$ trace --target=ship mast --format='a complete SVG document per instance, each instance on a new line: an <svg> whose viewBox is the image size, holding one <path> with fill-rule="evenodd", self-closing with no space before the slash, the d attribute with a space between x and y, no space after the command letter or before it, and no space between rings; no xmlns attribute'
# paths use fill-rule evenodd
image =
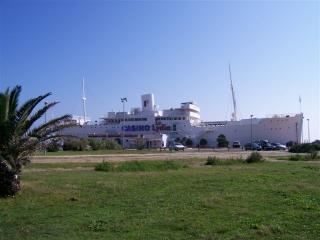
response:
<svg viewBox="0 0 320 240"><path fill-rule="evenodd" d="M237 121L237 109L235 95L233 85L231 71L230 62L229 64L229 69L230 83L232 95L233 105L233 110L235 111L233 111L231 120L233 121Z"/></svg>
<svg viewBox="0 0 320 240"><path fill-rule="evenodd" d="M83 76L82 85L82 96L83 110L83 114L84 124L86 124L86 102L85 91L84 80L85 80Z"/></svg>

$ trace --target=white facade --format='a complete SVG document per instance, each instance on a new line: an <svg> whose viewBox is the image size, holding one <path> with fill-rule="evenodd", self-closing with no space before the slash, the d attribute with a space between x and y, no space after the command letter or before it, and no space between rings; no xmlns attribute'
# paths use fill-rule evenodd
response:
<svg viewBox="0 0 320 240"><path fill-rule="evenodd" d="M251 141L251 135L253 141L258 140L266 139L272 142L277 142L285 144L290 141L296 142L300 142L302 126L303 114L285 115L278 115L266 118L243 119L238 121L228 121L202 122L200 116L200 108L192 102L181 103L179 108L166 109L161 111L156 108L155 102L153 94L146 94L141 96L141 108L134 108L129 112L109 112L107 116L100 123L95 125L87 124L80 126L80 125L64 130L64 134L74 135L82 138L95 137L99 138L121 140L123 135L127 143L141 140L152 141L151 146L158 147L162 135L166 134L170 140L180 139L191 139L195 147L203 137L208 142L207 147L216 147L218 135L224 134L230 143L234 141L239 141L243 144Z"/></svg>

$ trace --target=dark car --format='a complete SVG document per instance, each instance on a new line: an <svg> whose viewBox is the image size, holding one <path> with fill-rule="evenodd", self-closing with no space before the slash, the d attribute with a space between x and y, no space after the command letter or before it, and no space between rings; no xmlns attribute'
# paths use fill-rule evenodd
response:
<svg viewBox="0 0 320 240"><path fill-rule="evenodd" d="M246 143L244 147L246 151L248 150L252 150L261 151L262 149L260 145L256 143Z"/></svg>
<svg viewBox="0 0 320 240"><path fill-rule="evenodd" d="M234 141L232 145L233 148L241 148L241 145L239 141Z"/></svg>
<svg viewBox="0 0 320 240"><path fill-rule="evenodd" d="M260 143L260 145L263 151L264 150L269 151L277 149L272 145L270 144L268 140L261 140Z"/></svg>
<svg viewBox="0 0 320 240"><path fill-rule="evenodd" d="M276 150L287 150L287 147L285 145L278 143L271 143L271 144L275 149Z"/></svg>

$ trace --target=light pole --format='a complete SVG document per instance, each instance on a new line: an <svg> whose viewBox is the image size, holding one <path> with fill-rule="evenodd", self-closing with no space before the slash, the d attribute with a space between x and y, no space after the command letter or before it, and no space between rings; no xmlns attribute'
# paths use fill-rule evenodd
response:
<svg viewBox="0 0 320 240"><path fill-rule="evenodd" d="M251 146L252 144L253 139L252 130L252 119L253 115L252 114L250 115L251 121Z"/></svg>
<svg viewBox="0 0 320 240"><path fill-rule="evenodd" d="M124 151L124 130L125 114L125 110L124 112L125 106L125 102L127 102L127 98L125 97L123 98L121 98L121 100L123 107L123 120L121 131L122 129L122 147Z"/></svg>
<svg viewBox="0 0 320 240"><path fill-rule="evenodd" d="M44 114L46 115L44 115L45 119L45 125L47 122L47 115L46 110ZM45 142L44 149L44 155L46 155L46 144ZM48 102L46 101L44 102L45 108L47 106Z"/></svg>
<svg viewBox="0 0 320 240"><path fill-rule="evenodd" d="M308 141L310 144L310 132L309 123L310 119L307 119L308 125Z"/></svg>

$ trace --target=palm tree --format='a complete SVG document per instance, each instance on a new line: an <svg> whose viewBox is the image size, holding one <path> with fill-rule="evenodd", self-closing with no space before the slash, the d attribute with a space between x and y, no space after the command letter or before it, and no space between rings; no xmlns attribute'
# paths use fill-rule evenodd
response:
<svg viewBox="0 0 320 240"><path fill-rule="evenodd" d="M52 139L59 137L59 131L66 127L70 127L72 124L70 115L65 115L51 120L46 123L33 127L36 122L50 109L58 103L54 102L46 104L42 107L38 107L39 103L52 94L48 93L29 100L19 106L19 98L21 91L21 86L17 86L10 90L9 88L4 92L0 92L0 197L13 196L20 190L20 177L22 168L26 163L30 162L30 156L43 144Z"/></svg>

